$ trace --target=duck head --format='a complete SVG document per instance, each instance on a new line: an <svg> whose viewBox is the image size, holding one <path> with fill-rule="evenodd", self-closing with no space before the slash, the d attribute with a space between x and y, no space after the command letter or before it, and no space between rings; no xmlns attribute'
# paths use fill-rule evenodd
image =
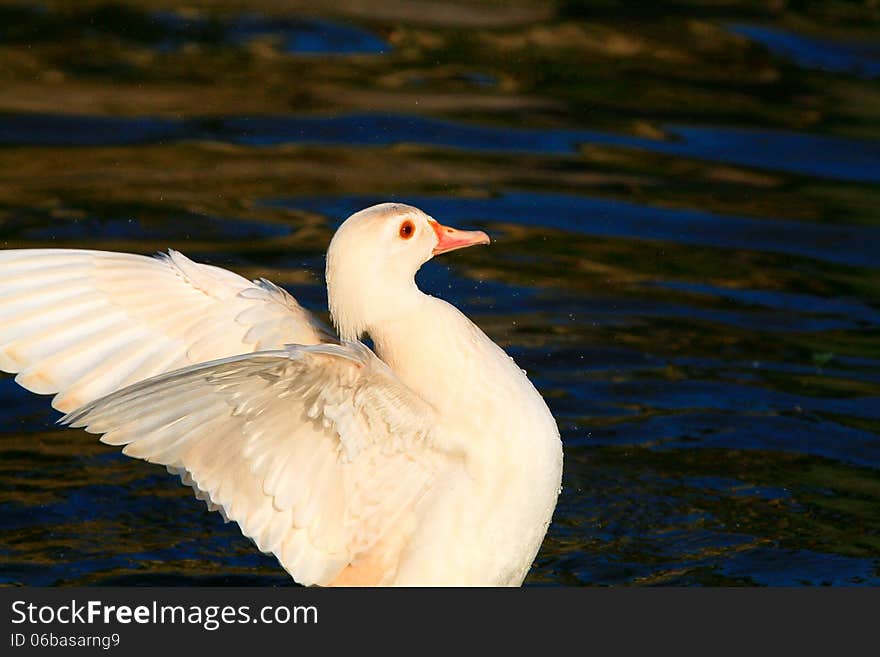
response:
<svg viewBox="0 0 880 657"><path fill-rule="evenodd" d="M342 340L355 340L376 323L402 314L418 302L421 294L415 284L415 275L421 266L435 255L478 244L489 244L489 237L483 231L466 231L444 226L417 208L405 204L385 203L366 208L352 215L339 227L331 241L327 254L326 275L330 313Z"/></svg>

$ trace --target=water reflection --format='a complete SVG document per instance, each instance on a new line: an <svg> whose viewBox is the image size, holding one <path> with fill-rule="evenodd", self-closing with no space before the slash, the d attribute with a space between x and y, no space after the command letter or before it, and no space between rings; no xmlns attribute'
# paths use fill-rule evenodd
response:
<svg viewBox="0 0 880 657"><path fill-rule="evenodd" d="M880 142L761 130L673 125L663 127L669 139L648 139L602 131L540 130L484 126L412 116L388 114L362 114L327 117L303 116L237 117L180 120L146 117L130 118L27 114L0 116L0 145L107 146L197 140L266 147L288 144L335 144L380 146L403 144L420 144L481 151L559 155L575 153L582 146L599 145L631 148L673 156L859 182L880 182L880 170L875 166L880 157Z"/></svg>
<svg viewBox="0 0 880 657"><path fill-rule="evenodd" d="M872 78L880 77L880 49L877 45L841 42L829 39L813 38L787 31L763 26L743 24L734 24L729 27L734 32L740 34L760 43L776 54L789 58L799 65L808 68L820 69L828 72L849 74Z"/></svg>
<svg viewBox="0 0 880 657"><path fill-rule="evenodd" d="M115 36L135 43L150 44L163 53L171 53L191 45L247 47L257 40L266 39L276 43L284 53L297 54L328 55L384 54L391 49L387 43L369 31L351 23L314 18L281 18L254 12L222 17L195 12L191 8L181 7L180 11L142 11L125 5L107 3L94 8L85 7L66 12L48 12L45 7L20 5L0 8L0 40L11 42L27 42L61 38L74 39L95 33Z"/></svg>

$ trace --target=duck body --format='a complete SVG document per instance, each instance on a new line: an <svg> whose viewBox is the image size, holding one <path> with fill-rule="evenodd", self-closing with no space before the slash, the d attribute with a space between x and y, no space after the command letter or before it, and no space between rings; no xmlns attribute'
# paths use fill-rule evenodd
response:
<svg viewBox="0 0 880 657"><path fill-rule="evenodd" d="M414 207L383 203L350 216L335 233L326 257L328 299L338 338L283 290L264 280L251 282L226 270L196 263L175 252L158 257L80 250L0 251L0 370L17 373L16 381L33 392L53 395L53 406L68 414L60 422L101 435L103 443L122 446L124 454L166 466L212 510L235 522L261 551L273 554L295 580L305 585L342 586L520 585L524 580L550 523L562 479L562 448L557 426L542 397L511 358L453 305L420 292L413 279L418 268L434 255L488 241L485 233L446 228ZM375 354L359 340L367 333L373 339Z"/></svg>
<svg viewBox="0 0 880 657"><path fill-rule="evenodd" d="M515 362L454 306L426 294L418 313L370 328L377 353L398 377L441 412L436 439L447 459L437 488L425 498L419 510L420 526L403 554L393 583L401 585L443 584L454 585L520 585L533 562L551 520L562 478L562 447L555 421L541 396ZM439 362L434 351L424 349L425 342L442 346L443 360ZM438 541L437 536L456 536L455 542Z"/></svg>

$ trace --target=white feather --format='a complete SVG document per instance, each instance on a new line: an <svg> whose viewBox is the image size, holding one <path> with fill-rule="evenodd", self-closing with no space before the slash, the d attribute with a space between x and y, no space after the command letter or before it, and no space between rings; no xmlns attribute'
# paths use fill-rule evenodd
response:
<svg viewBox="0 0 880 657"><path fill-rule="evenodd" d="M154 258L136 255L84 250L0 250L0 369L18 374L17 382L36 393L57 394L52 403L63 412L116 390L122 384L129 384L187 365L263 349L279 348L287 343L316 344L330 338L319 322L279 288L269 289L264 281L254 283L222 269L193 262L176 252ZM246 335L259 325L259 346ZM133 345L144 357L136 360L126 353Z"/></svg>
<svg viewBox="0 0 880 657"><path fill-rule="evenodd" d="M103 442L124 446L125 454L167 466L204 494L258 544L271 550L298 581L308 584L328 584L361 553L369 552L390 531L394 531L402 514L411 513L432 477L433 448L429 434L437 419L434 410L399 382L387 366L362 344L291 346L282 351L253 353L189 367L130 387L93 402L64 418L62 422L104 435ZM340 426L324 416L303 423L306 408L323 405L325 399L339 400L349 414L365 420ZM386 404L363 404L364 397L351 394L358 387L366 387ZM409 439L401 442L389 431L390 409L395 409L395 432L408 434ZM358 433L366 426L386 426L385 432ZM280 400L275 392L279 389L299 391ZM348 443L371 447L345 450L339 448ZM389 445L405 445L405 453L393 447ZM356 454L350 463L343 453Z"/></svg>

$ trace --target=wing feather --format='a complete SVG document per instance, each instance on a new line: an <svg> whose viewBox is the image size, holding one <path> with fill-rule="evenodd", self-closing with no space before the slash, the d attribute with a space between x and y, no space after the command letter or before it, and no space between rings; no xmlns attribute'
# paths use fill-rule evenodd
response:
<svg viewBox="0 0 880 657"><path fill-rule="evenodd" d="M102 442L124 446L125 454L165 465L209 505L240 525L242 532L264 550L275 554L284 567L302 584L330 584L347 566L368 555L389 566L384 578L392 576L394 555L374 553L387 545L401 546L401 533L411 526L417 503L429 485L440 457L431 438L437 414L428 404L400 382L382 361L360 342L337 345L293 346L205 363L141 382L91 403L64 418L65 423L103 434Z"/></svg>
<svg viewBox="0 0 880 657"><path fill-rule="evenodd" d="M121 253L67 249L0 250L0 370L18 374L16 380L31 391L55 395L53 406L67 412L86 402L108 394L122 386L192 364L261 350L282 348L284 344L315 344L335 340L328 330L285 291L262 279L252 282L226 270L193 262L175 251L153 257Z"/></svg>

